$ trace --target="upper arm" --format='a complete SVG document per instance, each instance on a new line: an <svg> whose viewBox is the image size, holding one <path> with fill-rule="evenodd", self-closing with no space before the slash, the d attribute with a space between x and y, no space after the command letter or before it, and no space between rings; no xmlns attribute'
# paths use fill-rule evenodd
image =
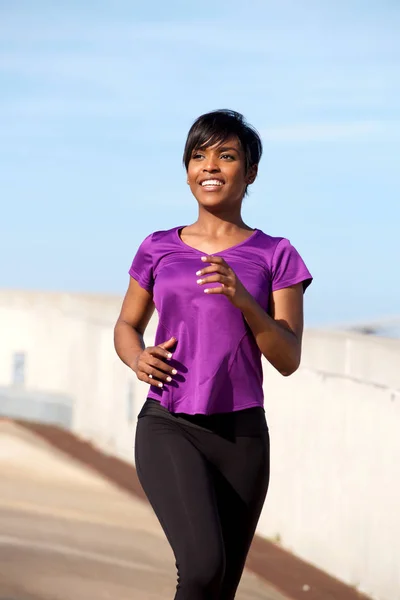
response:
<svg viewBox="0 0 400 600"><path fill-rule="evenodd" d="M303 293L304 295L303 283L299 283L288 287L273 291L270 300L270 313L273 319L279 323L294 334L299 342L301 342L303 331L304 316L303 315Z"/></svg>
<svg viewBox="0 0 400 600"><path fill-rule="evenodd" d="M312 277L303 260L297 250L290 244L289 240L282 238L277 245L274 252L271 263L271 271L272 279L270 303L270 313L272 317L284 327L293 333L299 342L301 342L303 331L303 298L305 289L311 284Z"/></svg>
<svg viewBox="0 0 400 600"><path fill-rule="evenodd" d="M127 323L141 334L143 334L154 311L154 304L152 294L140 286L138 282L132 277L130 277L129 286L124 299L118 320Z"/></svg>

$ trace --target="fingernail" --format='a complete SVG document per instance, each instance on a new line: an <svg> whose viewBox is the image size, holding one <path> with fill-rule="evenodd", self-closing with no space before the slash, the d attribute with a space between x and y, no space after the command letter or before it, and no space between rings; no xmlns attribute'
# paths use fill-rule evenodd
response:
<svg viewBox="0 0 400 600"><path fill-rule="evenodd" d="M209 289L205 289L204 292L204 293L208 293L209 291Z"/></svg>
<svg viewBox="0 0 400 600"><path fill-rule="evenodd" d="M207 257L206 256L202 256L201 259L204 263L205 262L207 261Z"/></svg>
<svg viewBox="0 0 400 600"><path fill-rule="evenodd" d="M200 270L196 272L196 275L199 276L202 274L202 271Z"/></svg>
<svg viewBox="0 0 400 600"><path fill-rule="evenodd" d="M173 381L172 380L172 379L169 375L167 378L168 383L169 382Z"/></svg>
<svg viewBox="0 0 400 600"><path fill-rule="evenodd" d="M160 382L158 385L159 388L162 388L163 386L162 382L161 384Z"/></svg>
<svg viewBox="0 0 400 600"><path fill-rule="evenodd" d="M168 353L167 358L170 359L172 358L172 353Z"/></svg>
<svg viewBox="0 0 400 600"><path fill-rule="evenodd" d="M197 282L197 284L201 284L202 283L202 279L198 279Z"/></svg>
<svg viewBox="0 0 400 600"><path fill-rule="evenodd" d="M150 374L149 373L149 378L151 379L154 377Z"/></svg>
<svg viewBox="0 0 400 600"><path fill-rule="evenodd" d="M173 375L176 375L177 374L177 370L175 369L173 369L172 372Z"/></svg>

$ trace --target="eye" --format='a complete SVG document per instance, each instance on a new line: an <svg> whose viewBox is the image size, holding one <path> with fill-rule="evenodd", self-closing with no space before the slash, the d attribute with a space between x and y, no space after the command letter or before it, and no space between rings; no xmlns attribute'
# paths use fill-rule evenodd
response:
<svg viewBox="0 0 400 600"><path fill-rule="evenodd" d="M234 160L235 157L233 155L229 154L223 154L222 153L221 158L228 160Z"/></svg>
<svg viewBox="0 0 400 600"><path fill-rule="evenodd" d="M196 152L192 155L192 159L198 159L203 158L203 155L201 153L197 152Z"/></svg>

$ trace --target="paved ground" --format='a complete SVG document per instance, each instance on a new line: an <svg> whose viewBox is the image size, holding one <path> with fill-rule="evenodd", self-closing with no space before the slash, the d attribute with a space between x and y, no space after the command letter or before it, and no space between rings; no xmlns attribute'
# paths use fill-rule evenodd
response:
<svg viewBox="0 0 400 600"><path fill-rule="evenodd" d="M31 432L11 422L3 421L0 425L0 600L172 600L175 586L173 557L155 517L147 505L59 451ZM245 572L237 600L286 600L285 596L250 573Z"/></svg>

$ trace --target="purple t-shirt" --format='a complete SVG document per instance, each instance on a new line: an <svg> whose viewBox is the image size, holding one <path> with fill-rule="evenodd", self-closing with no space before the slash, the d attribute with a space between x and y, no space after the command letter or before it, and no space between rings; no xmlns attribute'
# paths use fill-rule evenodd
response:
<svg viewBox="0 0 400 600"><path fill-rule="evenodd" d="M189 246L180 239L181 226L170 230L156 232L148 236L140 245L129 272L141 287L152 293L159 320L155 341L155 346L174 336L177 341L170 364L179 371L171 383L164 383L163 389L151 385L148 396L158 401L171 412L193 414L209 414L230 412L263 405L263 377L260 351L254 337L241 312L223 295L208 295L203 292L204 287L197 284L196 272L209 265L200 260L206 254ZM268 312L270 292L303 282L304 290L311 283L312 277L299 254L287 239L270 236L257 229L247 240L215 254L222 257L235 272L242 283L264 309Z"/></svg>

